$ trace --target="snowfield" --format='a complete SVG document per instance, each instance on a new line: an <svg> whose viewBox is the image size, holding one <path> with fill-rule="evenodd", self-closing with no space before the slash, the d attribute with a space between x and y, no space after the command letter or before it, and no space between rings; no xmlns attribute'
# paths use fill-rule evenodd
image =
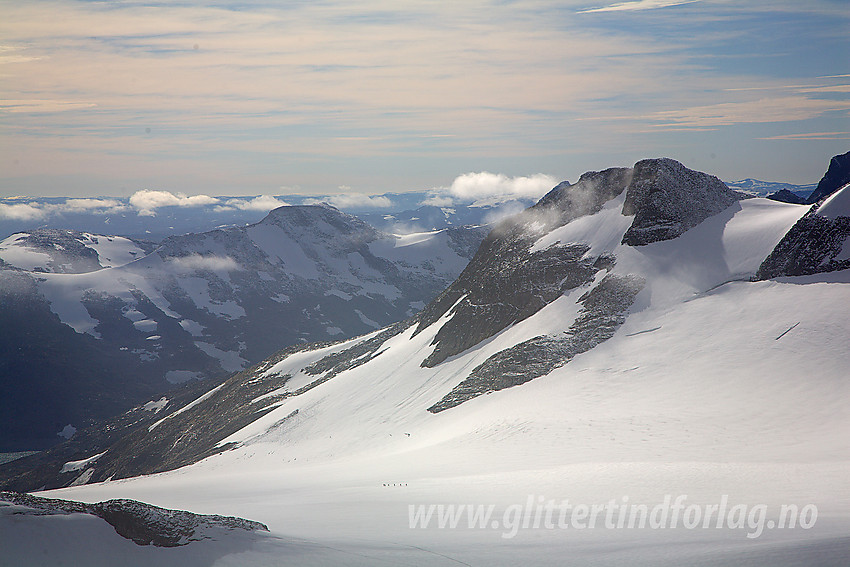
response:
<svg viewBox="0 0 850 567"><path fill-rule="evenodd" d="M265 523L272 533L193 543L176 551L135 547L88 517L7 522L0 534L0 562L37 557L39 535L49 530L48 562L108 564L117 557L126 565L423 565L728 566L846 565L850 554L850 421L847 342L850 313L850 270L751 282L762 261L808 208L757 198L740 201L674 239L641 246L619 244L632 219L621 214L622 194L595 214L579 218L538 238L534 251L580 242L590 246L589 255L609 251L618 259L610 273L645 277L646 283L615 335L543 376L517 386L479 396L437 414L426 411L492 355L530 338L564 331L577 318L580 297L601 282L602 274L493 336L431 368L423 367L439 329L453 317L453 310L417 334L414 325L386 340L375 357L296 395L282 396L273 410L220 442L236 447L172 472L50 491L49 497L94 502L123 497L196 513L233 515ZM739 507L723 526L671 527L606 527L603 512L591 528L588 518L547 527L545 503L569 501L573 507L659 505L668 498L703 511L722 502ZM289 356L263 372L293 376L280 393L292 393L317 378L302 370L331 354L376 335ZM420 513L432 504L492 508L488 521L470 526L468 514L458 513L457 527L439 526L437 507L427 528ZM782 505L809 510L796 527L778 528Z"/></svg>

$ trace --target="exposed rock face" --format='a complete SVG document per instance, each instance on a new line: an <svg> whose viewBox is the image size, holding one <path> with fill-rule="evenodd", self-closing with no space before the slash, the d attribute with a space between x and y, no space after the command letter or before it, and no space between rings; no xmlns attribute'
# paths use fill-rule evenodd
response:
<svg viewBox="0 0 850 567"><path fill-rule="evenodd" d="M638 246L675 238L709 217L719 213L744 196L729 189L718 177L688 169L678 162L668 158L642 160L635 164L633 178L628 188L623 209L623 215L634 215L634 222L623 237L623 244Z"/></svg>
<svg viewBox="0 0 850 567"><path fill-rule="evenodd" d="M538 336L495 354L473 370L468 377L436 404L427 409L434 414L451 408L480 395L518 385L547 374L556 368L562 366L578 354L585 352L612 337L625 320L627 312L645 283L641 277L609 274L594 288L579 299L583 307L573 324L565 331L557 335Z"/></svg>
<svg viewBox="0 0 850 567"><path fill-rule="evenodd" d="M473 259L457 280L421 313L417 333L449 313L452 317L438 332L434 340L435 350L421 363L425 367L432 367L494 335L508 326L532 315L567 291L591 282L597 272L607 266L608 257L584 257L590 247L580 243L530 252L531 247L540 236L579 217L598 212L606 202L621 194L629 183L631 169L614 168L603 171L584 174L576 184L561 183L549 193L536 205L497 226L484 241Z"/></svg>
<svg viewBox="0 0 850 567"><path fill-rule="evenodd" d="M215 515L200 515L180 510L170 510L127 499L118 499L92 504L38 497L14 492L0 492L0 502L10 503L19 507L12 513L22 515L49 515L90 514L101 518L111 525L119 535L143 546L173 547L185 545L202 539L213 538L232 530L269 531L265 524L240 518Z"/></svg>
<svg viewBox="0 0 850 567"><path fill-rule="evenodd" d="M832 158L827 171L809 201L815 203L807 213L790 229L760 266L754 279L761 280L784 276L797 276L836 271L850 268L850 152Z"/></svg>
<svg viewBox="0 0 850 567"><path fill-rule="evenodd" d="M809 198L808 203L816 203L850 182L850 152L843 154L834 156L831 160L827 171L819 182L816 189Z"/></svg>
<svg viewBox="0 0 850 567"><path fill-rule="evenodd" d="M303 369L304 373L314 376L321 376L320 381L309 384L305 390L331 378L342 372L360 366L371 360L380 354L380 349L387 340L399 334L417 322L418 316L414 317L390 326L368 339L361 341L350 347L337 353L330 354Z"/></svg>
<svg viewBox="0 0 850 567"><path fill-rule="evenodd" d="M787 189L783 189L768 196L767 198L773 200L793 204L806 204L807 200L804 198L794 193Z"/></svg>
<svg viewBox="0 0 850 567"><path fill-rule="evenodd" d="M760 266L754 279L763 280L783 276L797 276L836 271L850 268L850 216L840 216L829 218L818 214L818 205L814 205L786 234Z"/></svg>

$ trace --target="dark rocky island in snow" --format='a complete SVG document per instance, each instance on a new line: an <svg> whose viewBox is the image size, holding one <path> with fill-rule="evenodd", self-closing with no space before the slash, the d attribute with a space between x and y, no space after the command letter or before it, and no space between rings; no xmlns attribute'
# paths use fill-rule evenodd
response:
<svg viewBox="0 0 850 567"><path fill-rule="evenodd" d="M102 519L114 528L117 534L140 546L174 547L183 546L195 541L226 537L232 530L259 531L269 531L266 526L258 522L235 517L212 515L202 515L180 510L171 510L128 499L116 499L92 504L48 498L13 492L0 492L0 516L48 516L78 514L88 514Z"/></svg>

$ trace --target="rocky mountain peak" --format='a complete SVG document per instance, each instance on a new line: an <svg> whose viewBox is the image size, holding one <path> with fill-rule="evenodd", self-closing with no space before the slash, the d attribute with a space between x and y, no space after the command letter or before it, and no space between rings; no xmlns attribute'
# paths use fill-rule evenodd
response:
<svg viewBox="0 0 850 567"><path fill-rule="evenodd" d="M806 204L806 199L798 195L787 189L782 189L767 196L768 199L793 204Z"/></svg>
<svg viewBox="0 0 850 567"><path fill-rule="evenodd" d="M635 164L632 178L626 193L622 214L636 218L623 237L623 244L638 246L675 238L709 217L723 211L743 196L731 190L717 177L689 169L679 162L669 158L644 159Z"/></svg>
<svg viewBox="0 0 850 567"><path fill-rule="evenodd" d="M850 150L846 153L834 156L831 160L827 171L818 183L817 187L810 197L808 203L816 203L850 182Z"/></svg>
<svg viewBox="0 0 850 567"><path fill-rule="evenodd" d="M331 242L347 250L358 248L362 244L374 241L382 237L382 233L358 218L343 212L325 203L316 205L283 206L271 211L257 226L274 226L280 228L287 234L303 244L316 241Z"/></svg>

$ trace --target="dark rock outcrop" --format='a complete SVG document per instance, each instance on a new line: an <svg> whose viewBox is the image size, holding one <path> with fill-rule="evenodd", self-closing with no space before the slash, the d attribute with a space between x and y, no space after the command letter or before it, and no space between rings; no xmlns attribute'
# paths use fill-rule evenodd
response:
<svg viewBox="0 0 850 567"><path fill-rule="evenodd" d="M793 204L806 204L807 200L804 198L794 193L787 189L783 189L768 196L767 198L773 200L786 203Z"/></svg>
<svg viewBox="0 0 850 567"><path fill-rule="evenodd" d="M622 214L635 217L634 221L623 237L623 244L638 246L675 238L697 225L707 218L720 212L745 196L730 189L717 177L691 170L674 160L667 158L641 160L635 164L633 177L626 193Z"/></svg>
<svg viewBox="0 0 850 567"><path fill-rule="evenodd" d="M754 279L762 280L785 276L797 276L836 271L850 268L850 255L842 253L850 234L850 217L840 216L834 219L827 218L817 214L817 204L789 230L766 259L761 264Z"/></svg>
<svg viewBox="0 0 850 567"><path fill-rule="evenodd" d="M808 203L813 204L818 202L850 182L850 150L847 153L834 156L830 161L827 171L819 182L816 189L809 198Z"/></svg>
<svg viewBox="0 0 850 567"><path fill-rule="evenodd" d="M141 546L175 547L189 544L193 541L215 537L214 531L224 532L233 530L258 531L268 531L268 527L261 523L236 517L213 515L200 515L185 511L165 509L129 499L118 499L92 504L33 496L28 494L9 492L0 492L0 502L7 502L23 509L14 512L21 515L53 515L88 514L99 517L111 525L119 535Z"/></svg>
<svg viewBox="0 0 850 567"><path fill-rule="evenodd" d="M591 349L613 336L625 320L628 310L645 283L641 277L609 274L597 286L577 300L583 306L572 325L563 334L538 336L495 354L473 370L468 377L427 411L435 413L451 408L480 395L522 384L544 375L567 363L575 356Z"/></svg>

